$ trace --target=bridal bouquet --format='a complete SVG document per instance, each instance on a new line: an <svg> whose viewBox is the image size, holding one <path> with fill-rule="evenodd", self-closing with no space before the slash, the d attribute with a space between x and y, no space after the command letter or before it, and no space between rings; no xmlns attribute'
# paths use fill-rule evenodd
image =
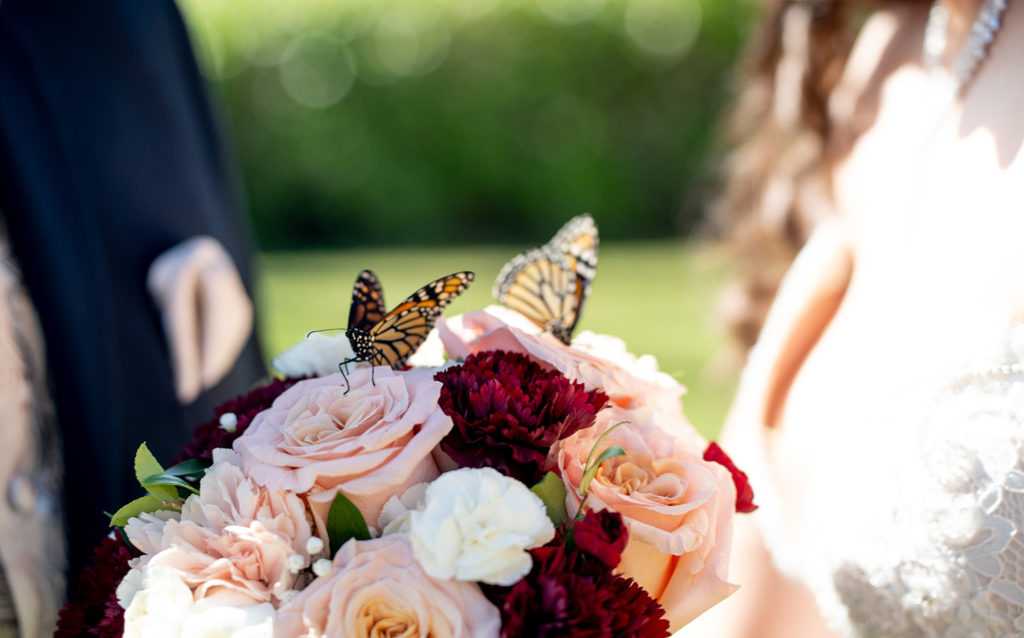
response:
<svg viewBox="0 0 1024 638"><path fill-rule="evenodd" d="M683 388L649 358L630 355L621 340L585 332L571 338L596 262L596 229L586 216L574 219L548 244L519 256L504 268L494 291L506 307L495 306L445 320L440 311L473 280L472 273L456 273L430 283L384 314L383 291L367 270L356 281L348 329L344 335L313 334L274 361L284 376L218 408L215 418L200 427L177 464L165 470L142 446L136 457L136 473L148 493L113 516L114 533L98 547L96 565L84 574L75 601L62 611L57 636L553 636L666 636L730 594L737 587L726 582L733 515L755 508L746 478L717 445L703 440L680 410Z"/></svg>

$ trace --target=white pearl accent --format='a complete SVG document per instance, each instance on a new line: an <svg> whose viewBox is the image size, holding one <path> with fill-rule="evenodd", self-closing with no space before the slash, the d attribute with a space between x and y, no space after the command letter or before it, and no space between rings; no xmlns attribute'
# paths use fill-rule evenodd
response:
<svg viewBox="0 0 1024 638"><path fill-rule="evenodd" d="M312 568L315 575L321 577L329 575L333 569L333 565L330 559L323 558L318 560L314 563Z"/></svg>
<svg viewBox="0 0 1024 638"><path fill-rule="evenodd" d="M314 555L318 554L322 551L324 547L324 543L322 539L318 537L314 536L307 541L306 546L306 550L310 555Z"/></svg>
<svg viewBox="0 0 1024 638"><path fill-rule="evenodd" d="M305 560L303 556L299 554L293 554L288 557L286 564L291 573L298 573L305 565Z"/></svg>
<svg viewBox="0 0 1024 638"><path fill-rule="evenodd" d="M230 433L236 432L238 422L237 417L234 413L228 413L222 414L219 420L220 428Z"/></svg>

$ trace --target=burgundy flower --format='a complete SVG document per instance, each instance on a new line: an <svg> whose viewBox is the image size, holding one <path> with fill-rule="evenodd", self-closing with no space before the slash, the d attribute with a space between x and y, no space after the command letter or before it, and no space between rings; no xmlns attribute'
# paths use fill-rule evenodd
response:
<svg viewBox="0 0 1024 638"><path fill-rule="evenodd" d="M729 470L736 488L737 495L736 500L736 512L751 513L759 507L753 502L754 494L747 475L735 465L731 459L717 443L711 442L703 455L703 460L719 463Z"/></svg>
<svg viewBox="0 0 1024 638"><path fill-rule="evenodd" d="M548 638L571 636L575 638L616 638L626 636L640 638L662 638L669 635L669 624L660 605L632 580L614 574L611 568L596 560L588 560L578 551L568 550L563 546L547 546L531 550L534 562L531 572L511 588L488 588L485 592L500 609L502 616L502 638L525 636Z"/></svg>
<svg viewBox="0 0 1024 638"><path fill-rule="evenodd" d="M69 638L86 635L115 638L123 634L123 611L117 600L116 588L129 570L128 561L136 555L118 538L106 537L94 552L94 563L83 571L78 583L75 602L66 604L59 614L58 625L54 638Z"/></svg>
<svg viewBox="0 0 1024 638"><path fill-rule="evenodd" d="M587 392L582 384L573 382L557 371L546 369L524 355L499 351L487 351L469 356L463 364L438 373L434 378L443 384L439 401L441 408L454 421L454 427L441 443L441 449L462 467L492 467L531 486L541 479L546 469L550 449L558 441L594 424L595 413L605 405L608 397L601 391Z"/></svg>
<svg viewBox="0 0 1024 638"><path fill-rule="evenodd" d="M269 407L278 396L303 378L288 378L283 380L275 379L264 385L258 387L246 394L226 402L216 407L214 418L198 426L191 441L187 444L175 462L176 463L191 459L195 459L212 462L212 450L216 448L230 448L235 439L243 433L256 415ZM220 417L227 413L234 413L237 419L237 426L231 433L220 426Z"/></svg>
<svg viewBox="0 0 1024 638"><path fill-rule="evenodd" d="M578 549L598 560L610 569L618 566L628 540L628 532L619 513L609 510L596 511L588 510L584 518L573 523L573 538Z"/></svg>

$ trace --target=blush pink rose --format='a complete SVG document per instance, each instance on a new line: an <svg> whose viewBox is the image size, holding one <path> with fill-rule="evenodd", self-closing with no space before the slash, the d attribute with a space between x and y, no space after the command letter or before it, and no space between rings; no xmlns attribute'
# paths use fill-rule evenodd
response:
<svg viewBox="0 0 1024 638"><path fill-rule="evenodd" d="M664 411L681 414L681 398L686 389L670 376L659 371L653 357L647 356L638 358L627 351L624 342L614 337L582 332L569 347L550 334L543 332L522 315L506 308L491 306L486 309L440 320L437 326L438 332L450 356L463 359L480 351L495 350L522 353L557 370L573 381L583 383L587 390L600 389L608 395L613 404L625 408L648 406Z"/></svg>
<svg viewBox="0 0 1024 638"><path fill-rule="evenodd" d="M280 599L293 585L296 575L289 567L289 557L301 556L302 567L309 566L311 558L306 548L312 533L310 517L302 498L283 490L271 490L255 483L244 475L237 453L226 449L216 449L214 453L214 463L200 482L200 494L191 496L184 502L179 518L164 513L150 514L129 521L125 531L132 543L144 553L136 568L172 567L192 590L196 601L215 595L253 604Z"/></svg>
<svg viewBox="0 0 1024 638"><path fill-rule="evenodd" d="M604 438L597 453L615 444L623 448L627 454L603 461L590 485L586 506L597 510L610 509L621 514L630 534L618 569L623 575L634 579L663 606L674 632L737 589L726 581L736 493L729 471L721 465L701 459L706 444L696 432L684 438L685 424L668 425L657 421L664 416L648 409L634 410L608 408L598 413L596 425L561 442L557 455L559 469L567 490L567 506L572 516L580 509L581 501L578 490L587 458L599 437L616 423L627 421Z"/></svg>
<svg viewBox="0 0 1024 638"><path fill-rule="evenodd" d="M491 638L499 635L501 624L499 610L483 596L478 585L471 582L435 579L426 574L416 560L407 534L395 534L368 541L351 540L341 547L334 558L332 572L315 580L294 598L278 610L275 633L281 636L344 636L348 638L368 638L382 636L428 636L440 638Z"/></svg>
<svg viewBox="0 0 1024 638"><path fill-rule="evenodd" d="M401 494L412 485L433 480L440 473L430 454L452 427L452 421L438 406L441 384L432 379L430 370L393 371L385 366L374 369L372 382L370 368L362 367L348 373L349 391L340 374L300 381L276 399L270 408L257 415L245 433L235 441L234 448L241 454L245 471L261 484L306 494L320 529L339 490L357 506L370 526L375 525L383 504L392 496Z"/></svg>

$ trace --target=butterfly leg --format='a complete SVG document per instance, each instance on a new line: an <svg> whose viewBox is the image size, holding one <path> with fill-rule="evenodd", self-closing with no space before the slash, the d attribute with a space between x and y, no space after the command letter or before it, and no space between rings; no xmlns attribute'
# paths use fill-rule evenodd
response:
<svg viewBox="0 0 1024 638"><path fill-rule="evenodd" d="M346 388L344 395L348 394L350 390L350 383L347 377L347 365L352 359L346 359L338 364L339 370L341 373L345 382Z"/></svg>

